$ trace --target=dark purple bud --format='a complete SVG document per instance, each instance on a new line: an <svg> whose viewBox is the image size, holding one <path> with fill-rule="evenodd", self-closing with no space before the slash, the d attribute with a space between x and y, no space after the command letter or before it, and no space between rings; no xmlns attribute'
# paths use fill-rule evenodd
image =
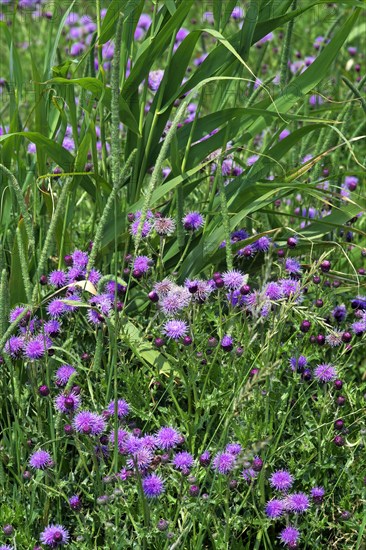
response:
<svg viewBox="0 0 366 550"><path fill-rule="evenodd" d="M189 487L189 491L190 495L191 496L195 497L199 495L199 491L200 491L199 487L196 485L192 485Z"/></svg>
<svg viewBox="0 0 366 550"><path fill-rule="evenodd" d="M332 284L334 288L339 288L341 286L341 282L338 280L334 280Z"/></svg>
<svg viewBox="0 0 366 550"><path fill-rule="evenodd" d="M257 456L253 458L252 464L252 468L255 472L259 472L262 470L263 466L263 462L261 458Z"/></svg>
<svg viewBox="0 0 366 550"><path fill-rule="evenodd" d="M224 286L224 280L222 278L218 278L215 280L215 284L217 288L223 288Z"/></svg>
<svg viewBox="0 0 366 550"><path fill-rule="evenodd" d="M47 285L47 276L45 275L41 275L40 279L39 280L39 281L42 286Z"/></svg>
<svg viewBox="0 0 366 550"><path fill-rule="evenodd" d="M346 331L346 332L343 333L341 338L344 343L348 343L350 342L352 338L352 334L351 333Z"/></svg>
<svg viewBox="0 0 366 550"><path fill-rule="evenodd" d="M343 385L343 381L339 379L338 379L334 381L334 385L335 389L340 390L342 389Z"/></svg>
<svg viewBox="0 0 366 550"><path fill-rule="evenodd" d="M159 301L159 297L156 291L152 290L154 291L151 291L148 295L149 299L154 303L155 303Z"/></svg>
<svg viewBox="0 0 366 550"><path fill-rule="evenodd" d="M74 399L71 397L66 397L64 401L65 408L70 410L73 409L74 405Z"/></svg>
<svg viewBox="0 0 366 550"><path fill-rule="evenodd" d="M331 267L331 262L327 260L325 260L320 264L320 268L323 273L329 272Z"/></svg>
<svg viewBox="0 0 366 550"><path fill-rule="evenodd" d="M207 467L210 463L211 459L211 455L209 451L206 451L202 453L199 458L199 461L202 466Z"/></svg>
<svg viewBox="0 0 366 550"><path fill-rule="evenodd" d="M251 290L251 287L248 285L247 284L243 285L240 289L240 294L244 296L249 294Z"/></svg>
<svg viewBox="0 0 366 550"><path fill-rule="evenodd" d="M209 338L207 343L208 347L212 348L216 347L218 342L216 338L215 337L211 337Z"/></svg>
<svg viewBox="0 0 366 550"><path fill-rule="evenodd" d="M46 385L41 385L38 390L40 395L44 397L48 396L50 392L49 387Z"/></svg>
<svg viewBox="0 0 366 550"><path fill-rule="evenodd" d="M67 425L64 426L64 431L66 435L71 435L73 432L73 428L72 426L67 424Z"/></svg>
<svg viewBox="0 0 366 550"><path fill-rule="evenodd" d="M156 338L155 341L155 346L159 348L163 346L164 346L165 342L164 339L160 338Z"/></svg>
<svg viewBox="0 0 366 550"><path fill-rule="evenodd" d="M128 213L127 217L129 222L133 222L135 219L135 214L133 213Z"/></svg>
<svg viewBox="0 0 366 550"><path fill-rule="evenodd" d="M365 269L363 268L359 268L358 270L358 274L361 275L365 275L366 273Z"/></svg>
<svg viewBox="0 0 366 550"><path fill-rule="evenodd" d="M84 352L81 356L81 360L84 361L88 361L90 359L90 355L88 353Z"/></svg>
<svg viewBox="0 0 366 550"><path fill-rule="evenodd" d="M160 519L157 524L157 529L162 532L167 530L169 523L168 521L164 519Z"/></svg>
<svg viewBox="0 0 366 550"><path fill-rule="evenodd" d="M341 396L338 396L336 400L336 404L339 406L344 406L346 402L346 398L344 396L340 395Z"/></svg>
<svg viewBox="0 0 366 550"><path fill-rule="evenodd" d="M7 536L11 536L13 532L13 526L9 524L5 524L3 528L3 533Z"/></svg>
<svg viewBox="0 0 366 550"><path fill-rule="evenodd" d="M198 289L198 285L196 284L192 284L188 286L188 291L192 294L196 293Z"/></svg>
<svg viewBox="0 0 366 550"><path fill-rule="evenodd" d="M300 329L301 332L306 333L310 330L311 325L310 321L306 320L305 320L301 322Z"/></svg>
<svg viewBox="0 0 366 550"><path fill-rule="evenodd" d="M258 368L254 368L250 370L249 375L252 378L258 374L260 369Z"/></svg>
<svg viewBox="0 0 366 550"><path fill-rule="evenodd" d="M182 342L184 346L188 346L192 344L192 338L188 336L186 336L184 337Z"/></svg>
<svg viewBox="0 0 366 550"><path fill-rule="evenodd" d="M161 462L164 464L168 463L170 459L170 458L169 454L165 453L166 454L161 455Z"/></svg>
<svg viewBox="0 0 366 550"><path fill-rule="evenodd" d="M316 341L316 337L315 335L311 335L309 340L311 344L312 344L316 343L317 339Z"/></svg>
<svg viewBox="0 0 366 550"><path fill-rule="evenodd" d="M285 251L282 249L278 249L277 252L277 254L279 258L283 258L285 255Z"/></svg>
<svg viewBox="0 0 366 550"><path fill-rule="evenodd" d="M221 279L221 273L219 272L215 272L212 277L213 277L214 280L219 279L217 278Z"/></svg>
<svg viewBox="0 0 366 550"><path fill-rule="evenodd" d="M336 446L340 446L338 447L344 446L345 442L343 437L339 435L338 435L334 437L333 442Z"/></svg>
<svg viewBox="0 0 366 550"><path fill-rule="evenodd" d="M142 271L138 269L134 269L132 272L132 276L137 279L141 279L143 275L143 272Z"/></svg>
<svg viewBox="0 0 366 550"><path fill-rule="evenodd" d="M243 348L239 347L237 347L235 352L238 357L242 356L243 352L244 352Z"/></svg>
<svg viewBox="0 0 366 550"><path fill-rule="evenodd" d="M100 443L103 445L107 445L109 441L109 439L107 435L106 434L102 435L99 439Z"/></svg>
<svg viewBox="0 0 366 550"><path fill-rule="evenodd" d="M81 387L78 385L74 385L72 388L72 392L77 395L79 395L81 391Z"/></svg>
<svg viewBox="0 0 366 550"><path fill-rule="evenodd" d="M317 308L321 308L323 305L323 301L322 299L318 299L315 301L315 305Z"/></svg>
<svg viewBox="0 0 366 550"><path fill-rule="evenodd" d="M316 336L317 343L318 345L323 346L325 343L325 336L321 334L320 334Z"/></svg>
<svg viewBox="0 0 366 550"><path fill-rule="evenodd" d="M287 246L292 249L296 247L297 243L297 239L294 237L289 237L287 241Z"/></svg>
<svg viewBox="0 0 366 550"><path fill-rule="evenodd" d="M342 430L344 426L344 422L343 419L337 419L334 423L334 427L337 431L341 431Z"/></svg>
<svg viewBox="0 0 366 550"><path fill-rule="evenodd" d="M71 266L73 262L72 257L71 255L65 255L64 257L64 261L66 265Z"/></svg>
<svg viewBox="0 0 366 550"><path fill-rule="evenodd" d="M329 280L325 280L323 284L324 287L330 288L331 286L331 282Z"/></svg>
<svg viewBox="0 0 366 550"><path fill-rule="evenodd" d="M130 274L130 269L127 267L123 269L123 274L127 276Z"/></svg>
<svg viewBox="0 0 366 550"><path fill-rule="evenodd" d="M305 369L301 376L304 381L311 381L312 377L312 373L310 369Z"/></svg>

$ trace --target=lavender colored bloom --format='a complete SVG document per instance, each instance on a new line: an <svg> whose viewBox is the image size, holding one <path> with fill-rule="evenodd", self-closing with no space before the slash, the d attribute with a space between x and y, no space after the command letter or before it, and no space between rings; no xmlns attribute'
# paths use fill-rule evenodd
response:
<svg viewBox="0 0 366 550"><path fill-rule="evenodd" d="M128 404L125 400L121 399L120 398L117 402L117 415L119 419L120 419L128 415L130 408ZM115 414L115 401L111 401L109 404L107 409L109 414L112 416Z"/></svg>
<svg viewBox="0 0 366 550"><path fill-rule="evenodd" d="M147 449L151 450L155 449L157 445L156 436L147 434L149 435L146 435L141 438L141 439L143 447L147 448Z"/></svg>
<svg viewBox="0 0 366 550"><path fill-rule="evenodd" d="M145 494L148 498L155 498L161 495L164 491L164 483L161 477L153 473L144 478L142 481L143 490Z"/></svg>
<svg viewBox="0 0 366 550"><path fill-rule="evenodd" d="M236 20L238 19L242 19L244 16L244 12L242 8L238 6L237 6L232 10L231 17Z"/></svg>
<svg viewBox="0 0 366 550"><path fill-rule="evenodd" d="M308 510L310 506L309 499L305 493L299 492L301 493L294 493L287 496L285 504L287 510L291 511L298 514L302 513Z"/></svg>
<svg viewBox="0 0 366 550"><path fill-rule="evenodd" d="M140 16L138 23L138 26L142 28L146 31L148 30L151 24L151 19L150 15L146 14L147 13L142 13Z"/></svg>
<svg viewBox="0 0 366 550"><path fill-rule="evenodd" d="M41 543L51 548L56 548L60 546L67 545L69 540L69 534L68 530L61 525L57 524L51 524L45 528L43 532L41 533L40 538Z"/></svg>
<svg viewBox="0 0 366 550"><path fill-rule="evenodd" d="M51 343L48 339L42 337L44 336L41 335L29 340L25 347L24 352L27 357L31 360L35 360L39 359L44 356L45 352L49 348Z"/></svg>
<svg viewBox="0 0 366 550"><path fill-rule="evenodd" d="M195 231L197 230L204 225L204 219L202 215L198 212L192 211L185 215L182 220L184 227L187 231Z"/></svg>
<svg viewBox="0 0 366 550"><path fill-rule="evenodd" d="M73 263L73 267L76 267L82 270L87 267L88 261L88 254L85 252L79 250L75 250L71 255Z"/></svg>
<svg viewBox="0 0 366 550"><path fill-rule="evenodd" d="M127 450L126 449L126 442L130 435L127 431L120 429L118 429L117 434L117 443L118 449L121 454L126 454ZM110 443L114 445L115 443L115 433L114 431L110 433L109 439Z"/></svg>
<svg viewBox="0 0 366 550"><path fill-rule="evenodd" d="M224 351L231 351L233 348L233 340L230 335L226 335L222 338L221 342L221 346Z"/></svg>
<svg viewBox="0 0 366 550"><path fill-rule="evenodd" d="M154 224L154 228L158 235L163 236L170 236L175 232L176 224L175 220L172 218L166 217L162 217L160 218L156 218Z"/></svg>
<svg viewBox="0 0 366 550"><path fill-rule="evenodd" d="M257 472L252 468L247 468L242 471L242 476L245 481L249 484L257 477Z"/></svg>
<svg viewBox="0 0 366 550"><path fill-rule="evenodd" d="M297 358L298 357L291 357L289 361L292 370L295 371L302 372L306 366L307 364L307 359L305 356L301 355Z"/></svg>
<svg viewBox="0 0 366 550"><path fill-rule="evenodd" d="M184 451L177 453L174 457L172 462L175 468L184 472L188 471L193 465L194 464L194 460L191 454L185 451Z"/></svg>
<svg viewBox="0 0 366 550"><path fill-rule="evenodd" d="M66 386L67 383L72 375L76 373L76 369L70 365L68 364L64 364L56 371L55 376L55 380L57 385L60 386Z"/></svg>
<svg viewBox="0 0 366 550"><path fill-rule="evenodd" d="M335 380L337 376L337 372L335 367L329 364L320 364L315 368L314 373L315 378L319 381L324 383L329 382Z"/></svg>
<svg viewBox="0 0 366 550"><path fill-rule="evenodd" d="M312 498L315 503L321 503L325 494L325 491L323 487L321 487L315 486L317 487L313 487L310 492Z"/></svg>
<svg viewBox="0 0 366 550"><path fill-rule="evenodd" d="M249 156L246 162L247 166L251 166L259 159L259 155L251 155L253 156Z"/></svg>
<svg viewBox="0 0 366 550"><path fill-rule="evenodd" d="M273 499L269 501L268 501L265 508L265 512L268 517L272 519L275 519L281 517L284 511L284 501L282 500L277 499Z"/></svg>
<svg viewBox="0 0 366 550"><path fill-rule="evenodd" d="M13 358L16 358L20 356L24 349L25 344L23 338L19 336L11 336L6 342L4 347L4 351Z"/></svg>
<svg viewBox="0 0 366 550"><path fill-rule="evenodd" d="M188 327L187 323L181 320L173 319L166 322L163 328L163 332L167 337L172 339L177 340L181 338L186 335L188 331Z"/></svg>
<svg viewBox="0 0 366 550"><path fill-rule="evenodd" d="M88 320L92 323L92 324L97 325L101 324L102 320L101 322L100 314L99 312L93 309L89 309L87 313Z"/></svg>
<svg viewBox="0 0 366 550"><path fill-rule="evenodd" d="M299 298L299 297L301 293L301 289L299 281L292 279L282 279L278 282L280 283L283 295L288 298Z"/></svg>
<svg viewBox="0 0 366 550"><path fill-rule="evenodd" d="M14 550L14 548L12 546L8 545L0 545L0 550Z"/></svg>
<svg viewBox="0 0 366 550"><path fill-rule="evenodd" d="M156 435L156 442L158 447L164 450L173 449L180 441L180 434L174 428L167 426L169 427L164 427L160 429Z"/></svg>
<svg viewBox="0 0 366 550"><path fill-rule="evenodd" d="M252 245L248 245L243 248L238 250L237 253L238 256L246 258L251 258L256 254L256 250L254 245L250 244Z"/></svg>
<svg viewBox="0 0 366 550"><path fill-rule="evenodd" d="M286 271L290 274L296 274L296 275L301 273L301 268L300 264L296 259L292 258L287 258L285 263L285 267Z"/></svg>
<svg viewBox="0 0 366 550"><path fill-rule="evenodd" d="M104 315L108 316L113 307L113 301L114 297L110 294L102 294L94 296L88 301L93 305L96 305L99 311Z"/></svg>
<svg viewBox="0 0 366 550"><path fill-rule="evenodd" d="M290 135L290 131L286 129L284 129L279 135L279 140L281 141Z"/></svg>
<svg viewBox="0 0 366 550"><path fill-rule="evenodd" d="M81 433L88 434L97 435L103 432L106 426L105 420L99 415L86 410L84 410L76 414L73 421L73 426L75 430Z"/></svg>
<svg viewBox="0 0 366 550"><path fill-rule="evenodd" d="M78 495L74 495L69 498L69 504L72 510L78 511L81 509L82 503L80 498Z"/></svg>
<svg viewBox="0 0 366 550"><path fill-rule="evenodd" d="M270 478L269 477L270 485L273 487L278 490L282 491L286 491L291 488L291 487L293 483L293 479L292 475L288 472L284 470L279 470L275 472L274 472Z"/></svg>
<svg viewBox="0 0 366 550"><path fill-rule="evenodd" d="M79 408L81 404L81 400L79 396L73 392L67 394L61 394L56 397L55 402L55 406L56 410L62 413L69 414L75 412Z"/></svg>
<svg viewBox="0 0 366 550"><path fill-rule="evenodd" d="M44 469L48 467L52 466L53 462L50 454L46 451L42 450L39 450L34 452L31 456L29 460L29 465L34 469Z"/></svg>
<svg viewBox="0 0 366 550"><path fill-rule="evenodd" d="M232 271L225 272L222 276L222 278L224 282L225 287L230 290L236 290L238 289L246 283L247 277L239 271L237 270L230 270Z"/></svg>
<svg viewBox="0 0 366 550"><path fill-rule="evenodd" d="M239 454L242 450L242 446L238 443L231 443L226 446L225 451L227 453L229 453L235 456Z"/></svg>
<svg viewBox="0 0 366 550"><path fill-rule="evenodd" d="M153 228L153 226L149 221L145 220L142 226L142 230L141 235L144 238L148 236L151 232ZM130 233L135 237L137 236L140 224L140 219L136 219L131 225L130 229Z"/></svg>
<svg viewBox="0 0 366 550"><path fill-rule="evenodd" d="M179 42L183 41L187 36L188 36L189 32L186 28L183 27L179 29L176 35L176 41Z"/></svg>
<svg viewBox="0 0 366 550"><path fill-rule="evenodd" d="M55 300L50 301L47 307L47 311L49 315L53 318L57 318L60 317L65 314L68 310L67 306L62 300L58 299L53 299Z"/></svg>
<svg viewBox="0 0 366 550"><path fill-rule="evenodd" d="M152 260L149 257L145 256L138 256L134 259L133 264L133 269L137 269L138 270L142 273L146 273L150 268Z"/></svg>
<svg viewBox="0 0 366 550"><path fill-rule="evenodd" d="M266 285L264 289L264 293L269 299L273 301L278 300L282 297L282 291L281 287L278 283L274 282L271 282Z"/></svg>
<svg viewBox="0 0 366 550"><path fill-rule="evenodd" d="M156 282L153 288L158 293L159 297L166 296L169 292L170 291L175 288L181 288L168 278L166 278L161 281Z"/></svg>
<svg viewBox="0 0 366 550"><path fill-rule="evenodd" d="M325 337L326 341L331 347L336 347L342 344L343 339L342 341L343 332L333 332Z"/></svg>
<svg viewBox="0 0 366 550"><path fill-rule="evenodd" d="M171 287L169 291L163 294L161 291L163 288L163 283L156 283L154 287L158 294L163 296L159 306L165 315L174 315L179 311L187 307L191 300L191 295L187 288L180 287L172 283L168 280L164 280L171 284Z"/></svg>
<svg viewBox="0 0 366 550"><path fill-rule="evenodd" d="M269 250L270 247L272 242L271 239L265 236L263 236L253 243L253 245L257 251L261 252L265 252Z"/></svg>
<svg viewBox="0 0 366 550"><path fill-rule="evenodd" d="M140 472L144 472L148 469L152 462L153 458L153 454L151 450L144 447L141 448L132 453L132 458L127 459L127 465L132 471L136 466Z"/></svg>
<svg viewBox="0 0 366 550"><path fill-rule="evenodd" d="M193 298L201 302L205 301L210 294L214 291L214 285L210 281L206 281L197 279L191 280L187 279L185 282L185 286L191 293L193 288L194 290L192 294Z"/></svg>
<svg viewBox="0 0 366 550"><path fill-rule="evenodd" d="M211 457L211 453L207 450L200 455L199 460L199 461L202 466L206 466L210 463Z"/></svg>
<svg viewBox="0 0 366 550"><path fill-rule="evenodd" d="M57 336L61 330L61 326L60 322L55 319L48 321L43 325L43 327L44 333L48 336Z"/></svg>
<svg viewBox="0 0 366 550"><path fill-rule="evenodd" d="M155 70L157 71L152 71L149 73L148 80L148 85L151 91L157 91L164 76L164 71L162 70Z"/></svg>
<svg viewBox="0 0 366 550"><path fill-rule="evenodd" d="M25 310L25 308L20 306L17 306L10 311L9 320L12 323L17 320L17 319Z"/></svg>
<svg viewBox="0 0 366 550"><path fill-rule="evenodd" d="M357 186L359 181L357 177L353 176L346 176L345 179L345 184L350 191L354 191L355 190Z"/></svg>
<svg viewBox="0 0 366 550"><path fill-rule="evenodd" d="M234 455L230 453L224 452L220 452L214 457L212 465L213 469L214 469L221 474L227 474L232 471L236 464L236 459Z"/></svg>
<svg viewBox="0 0 366 550"><path fill-rule="evenodd" d="M291 526L288 526L282 530L280 534L280 538L281 542L290 548L294 548L300 536L300 535L299 531L295 528Z"/></svg>
<svg viewBox="0 0 366 550"><path fill-rule="evenodd" d="M143 446L143 442L142 439L132 434L129 434L125 441L125 452L128 454L133 454L140 450Z"/></svg>
<svg viewBox="0 0 366 550"><path fill-rule="evenodd" d="M101 278L101 274L98 270L92 269L91 269L88 276L88 281L89 281L95 286L96 286Z"/></svg>

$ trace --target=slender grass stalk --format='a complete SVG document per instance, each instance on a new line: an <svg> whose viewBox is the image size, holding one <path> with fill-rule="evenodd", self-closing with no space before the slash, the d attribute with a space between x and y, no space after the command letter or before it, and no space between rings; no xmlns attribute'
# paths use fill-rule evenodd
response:
<svg viewBox="0 0 366 550"><path fill-rule="evenodd" d="M291 19L288 23L284 40L281 59L280 81L280 85L281 91L286 85L288 80L288 76L289 72L288 62L290 58L290 49L293 30L294 24L295 19ZM297 4L297 0L294 0L291 7L292 10L296 10Z"/></svg>
<svg viewBox="0 0 366 550"><path fill-rule="evenodd" d="M26 230L28 238L29 245L32 253L34 253L35 247L35 241L33 232L32 221L30 216L29 211L24 199L22 191L16 178L4 165L0 164L0 169L9 179L11 186L15 193L22 216L24 220Z"/></svg>
<svg viewBox="0 0 366 550"><path fill-rule="evenodd" d="M8 316L8 292L9 294L8 285L8 277L6 269L3 269L1 274L0 291L0 329L1 335L5 333Z"/></svg>
<svg viewBox="0 0 366 550"><path fill-rule="evenodd" d="M28 264L23 244L21 233L18 226L16 233L17 244L20 262L22 278L28 302L31 303L32 295L31 283L29 275Z"/></svg>

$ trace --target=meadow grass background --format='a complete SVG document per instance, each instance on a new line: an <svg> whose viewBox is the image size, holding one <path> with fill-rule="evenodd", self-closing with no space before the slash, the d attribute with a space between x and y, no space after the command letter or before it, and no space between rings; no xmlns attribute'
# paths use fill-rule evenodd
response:
<svg viewBox="0 0 366 550"><path fill-rule="evenodd" d="M0 108L0 344L1 350L0 439L0 548L182 548L197 549L364 548L366 527L365 372L366 295L365 288L365 111L365 12L363 1L222 1L169 0L158 2L130 0L1 1Z"/></svg>

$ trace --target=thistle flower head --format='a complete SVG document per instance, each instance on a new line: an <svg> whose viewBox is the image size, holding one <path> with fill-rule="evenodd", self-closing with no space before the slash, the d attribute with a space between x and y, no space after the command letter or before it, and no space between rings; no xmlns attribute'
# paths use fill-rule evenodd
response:
<svg viewBox="0 0 366 550"><path fill-rule="evenodd" d="M69 534L68 530L61 525L57 524L52 524L47 526L41 534L40 539L41 543L51 548L56 548L67 544L69 540Z"/></svg>

